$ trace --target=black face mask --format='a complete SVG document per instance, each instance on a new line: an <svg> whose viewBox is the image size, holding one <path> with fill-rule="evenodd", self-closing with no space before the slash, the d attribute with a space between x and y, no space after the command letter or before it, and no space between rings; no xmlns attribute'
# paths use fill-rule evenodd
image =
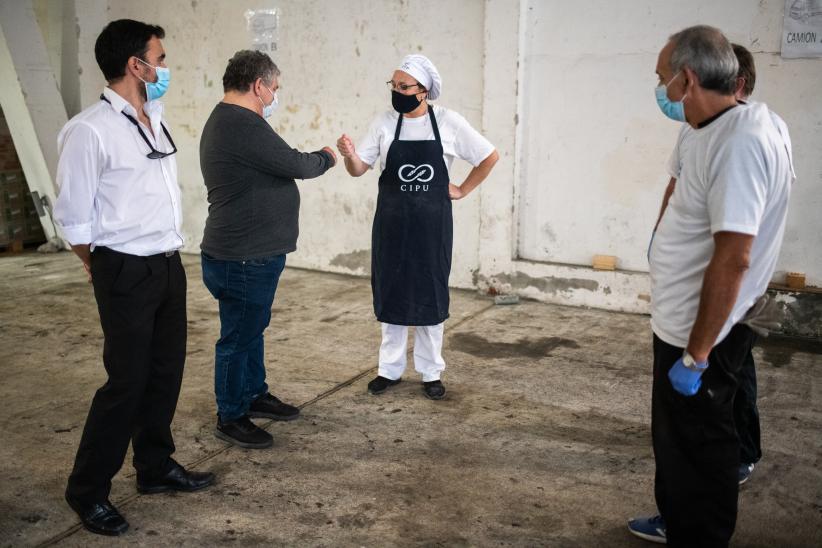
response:
<svg viewBox="0 0 822 548"><path fill-rule="evenodd" d="M392 89L392 105L395 110L400 113L403 114L409 113L416 109L422 103L418 98L417 100L416 94L412 95L404 95Z"/></svg>

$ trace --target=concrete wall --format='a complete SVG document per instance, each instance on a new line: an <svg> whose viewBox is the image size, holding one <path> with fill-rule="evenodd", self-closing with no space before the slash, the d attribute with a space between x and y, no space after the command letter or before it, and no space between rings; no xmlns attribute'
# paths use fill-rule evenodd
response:
<svg viewBox="0 0 822 548"><path fill-rule="evenodd" d="M377 113L390 108L390 96L384 84L404 54L419 51L434 59L445 77L443 104L460 112L476 127L481 127L483 86L482 74L484 3L472 0L384 2L355 1L343 3L327 1L229 2L206 1L178 2L143 1L139 3L111 0L104 11L107 19L134 18L163 25L167 33L164 43L172 73L172 84L165 100L179 150L178 159L185 212L184 231L188 250L197 252L207 211L197 152L200 132L212 108L222 97L221 77L228 59L237 50L251 46L244 13L248 9L278 8L280 12L279 53L273 56L281 71L280 107L271 123L290 145L310 151L333 144L343 131L359 139ZM290 257L290 265L361 274L370 273L370 231L377 191L377 172L352 180L340 165L323 178L300 183L302 201L299 251ZM455 216L455 244L452 283L470 288L478 260L479 203L477 198L458 204ZM99 32L98 21L85 22L85 5L77 4L81 37ZM80 58L92 59L93 39L80 43ZM97 72L84 65L83 77L101 85ZM452 171L453 179L461 181L469 169L461 164ZM84 84L83 103L87 104L97 97ZM90 1L87 9L99 13L99 6Z"/></svg>
<svg viewBox="0 0 822 548"><path fill-rule="evenodd" d="M776 0L757 4L744 0L720 2L633 2L628 11L607 0L587 2L583 10L578 4L529 0L526 27L522 156L522 174L520 184L518 252L522 259L588 266L594 253L616 255L621 269L647 272L646 248L667 178L663 168L679 127L660 115L652 93L657 80L654 71L658 49L672 30L704 21L722 28L730 38L754 51L758 74L754 99L765 102L785 119L793 135L798 179L779 270L806 271L812 284L822 283L822 248L815 243L822 226L815 212L822 206L818 185L822 175L822 157L818 153L822 132L822 105L817 86L822 79L822 63L818 60L782 60L778 53L783 2Z"/></svg>
<svg viewBox="0 0 822 548"><path fill-rule="evenodd" d="M540 0L409 0L390 2L311 0L228 2L197 0L182 2L107 0L75 0L80 103L85 106L96 100L103 82L93 58L93 40L106 21L128 16L164 25L172 84L166 100L176 142L184 200L187 250L197 252L207 210L197 151L201 128L221 93L221 76L230 54L251 44L244 15L245 9L280 8L279 50L274 59L283 71L281 105L271 123L292 146L311 151L333 143L342 131L359 138L377 112L391 107L384 83L403 54L417 50L433 58L445 77L441 104L461 112L498 147L502 159L488 181L455 208L454 286L507 289L545 301L646 312L649 298L645 249L667 178L664 166L678 127L658 113L653 94L656 54L671 33L696 22L714 24L754 52L759 73L755 98L768 104L786 120L792 132L798 177L780 270L805 271L811 284L822 285L822 250L819 246L822 166L822 105L814 88L822 78L820 60L782 60L778 53L784 3L780 0L679 1L643 0L619 4L606 0L581 3ZM301 238L290 265L367 275L377 173L351 180L340 166L321 179L302 183ZM618 255L620 272L595 272L586 266L595 252ZM469 169L457 164L451 179L460 183Z"/></svg>

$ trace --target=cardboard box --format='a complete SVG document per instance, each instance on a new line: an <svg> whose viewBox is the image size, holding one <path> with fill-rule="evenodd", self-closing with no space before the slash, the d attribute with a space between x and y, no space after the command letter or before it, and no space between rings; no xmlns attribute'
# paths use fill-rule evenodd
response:
<svg viewBox="0 0 822 548"><path fill-rule="evenodd" d="M25 219L25 208L21 205L10 205L0 209L0 222L4 222L6 223Z"/></svg>
<svg viewBox="0 0 822 548"><path fill-rule="evenodd" d="M39 218L25 220L24 240L27 242L37 242L47 240Z"/></svg>
<svg viewBox="0 0 822 548"><path fill-rule="evenodd" d="M18 170L0 170L0 188L11 188L18 189L27 187L25 177L22 171Z"/></svg>
<svg viewBox="0 0 822 548"><path fill-rule="evenodd" d="M6 223L6 234L9 241L18 240L22 240L25 234L25 224L21 222L13 222L11 223Z"/></svg>
<svg viewBox="0 0 822 548"><path fill-rule="evenodd" d="M10 191L0 190L0 208L13 207L24 207L26 202L25 197L25 193L14 190Z"/></svg>

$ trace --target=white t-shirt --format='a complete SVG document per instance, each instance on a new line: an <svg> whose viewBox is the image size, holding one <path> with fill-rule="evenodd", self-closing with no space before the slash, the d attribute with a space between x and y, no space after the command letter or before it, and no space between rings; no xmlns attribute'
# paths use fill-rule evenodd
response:
<svg viewBox="0 0 822 548"><path fill-rule="evenodd" d="M688 148L687 140L689 136L693 134L695 130L687 123L683 123L678 136L676 145L673 150L669 159L667 168L669 175L678 180L681 169L681 164L682 150ZM791 171L795 179L795 174L792 159L792 145L788 129L786 124L782 118L772 111L769 111L773 121L785 142L791 162ZM750 106L760 104L749 100L746 104Z"/></svg>
<svg viewBox="0 0 822 548"><path fill-rule="evenodd" d="M478 132L457 112L432 104L436 118L444 153L445 164L450 171L454 158L463 159L475 167L493 152L494 146ZM399 114L394 110L379 114L370 127L367 134L358 145L357 153L362 160L372 168L379 157L381 172L385 167L388 150L393 141ZM429 114L415 118L403 118L400 140L435 140Z"/></svg>
<svg viewBox="0 0 822 548"><path fill-rule="evenodd" d="M765 291L774 271L783 237L793 173L787 127L780 128L764 104L748 104L733 108L702 129L682 130L687 136L678 145L680 161L676 187L654 237L649 257L652 290L651 323L654 333L669 345L685 348L697 314L704 274L714 251L713 234L724 231L755 235L751 252L750 267L744 276L737 300L715 343L719 343Z"/></svg>

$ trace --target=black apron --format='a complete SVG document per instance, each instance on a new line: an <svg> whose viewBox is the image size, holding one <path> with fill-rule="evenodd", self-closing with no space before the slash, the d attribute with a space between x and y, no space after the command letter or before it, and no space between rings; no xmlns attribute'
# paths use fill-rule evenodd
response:
<svg viewBox="0 0 822 548"><path fill-rule="evenodd" d="M378 198L372 233L372 287L374 310L378 321L397 325L416 326L437 325L449 317L449 301L448 280L451 268L453 235L452 206L448 191L449 175L443 156L443 149L433 109L430 105L428 110L435 138L433 141L399 141L403 117L399 114L394 139L388 151L386 166L380 177Z"/></svg>

